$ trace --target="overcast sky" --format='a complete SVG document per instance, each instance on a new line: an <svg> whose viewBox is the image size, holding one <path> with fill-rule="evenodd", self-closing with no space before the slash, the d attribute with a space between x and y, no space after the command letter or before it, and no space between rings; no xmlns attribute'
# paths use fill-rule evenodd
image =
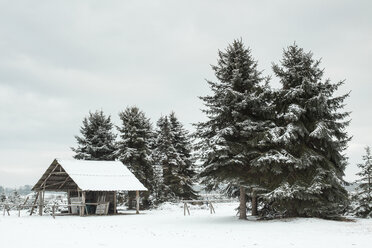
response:
<svg viewBox="0 0 372 248"><path fill-rule="evenodd" d="M302 1L217 1L137 1L26 1L0 0L0 185L15 186L35 183L54 158L70 158L72 154L70 147L75 145L74 135L78 134L82 119L92 110L102 109L106 114L111 115L115 124L119 124L118 113L128 106L137 105L155 122L159 116L174 110L182 122L191 130L191 123L203 120L202 103L197 97L208 94L209 90L204 79L215 79L209 64L215 64L218 49L223 49L236 38L241 38L251 49L265 75L272 75L271 63L281 60L282 49L295 41L306 50L312 50L316 58L322 58L325 75L335 82L347 79L339 94L352 90L351 96L347 101L347 110L352 111L352 122L348 130L353 137L347 152L350 164L346 171L346 180L353 180L365 146L372 145L372 1L326 1L322 0ZM277 79L272 78L272 86L278 87Z"/></svg>

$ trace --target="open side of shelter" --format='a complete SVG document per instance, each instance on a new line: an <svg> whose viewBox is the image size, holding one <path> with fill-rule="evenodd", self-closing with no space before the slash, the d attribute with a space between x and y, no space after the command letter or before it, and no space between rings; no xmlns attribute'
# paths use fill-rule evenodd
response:
<svg viewBox="0 0 372 248"><path fill-rule="evenodd" d="M45 191L61 191L67 193L68 201L68 214L78 214L81 216L92 214L117 214L117 191L136 191L136 213L139 213L139 191L147 191L140 181L131 173L125 165L118 161L102 161L80 160L69 160L55 159L32 189L37 192L31 212L33 213L35 206L39 206L39 215L43 215L44 199Z"/></svg>

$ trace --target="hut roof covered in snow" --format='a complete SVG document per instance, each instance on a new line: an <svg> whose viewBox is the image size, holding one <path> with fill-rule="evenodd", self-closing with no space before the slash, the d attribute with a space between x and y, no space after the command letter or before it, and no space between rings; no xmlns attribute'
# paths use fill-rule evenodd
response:
<svg viewBox="0 0 372 248"><path fill-rule="evenodd" d="M39 190L60 191L75 190L78 188L83 191L145 191L147 190L139 180L129 170L124 164L118 161L102 161L80 160L75 160L55 159L43 175L35 185L32 190L39 191Z"/></svg>

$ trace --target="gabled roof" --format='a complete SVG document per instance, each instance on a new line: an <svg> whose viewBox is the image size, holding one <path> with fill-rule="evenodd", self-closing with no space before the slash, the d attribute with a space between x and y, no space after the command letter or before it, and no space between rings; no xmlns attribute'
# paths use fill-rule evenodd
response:
<svg viewBox="0 0 372 248"><path fill-rule="evenodd" d="M33 190L42 190L45 185L45 190L51 190L49 191L57 190L76 189L77 186L80 190L87 191L145 191L147 190L143 185L129 170L126 166L119 161L102 161L80 160L75 160L55 159L38 182L33 188Z"/></svg>

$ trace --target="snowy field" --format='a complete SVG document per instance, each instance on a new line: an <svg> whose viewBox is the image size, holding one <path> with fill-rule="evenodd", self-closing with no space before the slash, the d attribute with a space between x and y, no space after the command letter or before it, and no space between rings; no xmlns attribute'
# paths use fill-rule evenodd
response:
<svg viewBox="0 0 372 248"><path fill-rule="evenodd" d="M340 222L317 219L292 219L268 221L240 221L234 214L237 203L225 203L215 205L216 214L210 214L207 208L191 207L191 216L183 216L183 207L165 205L162 209L150 211L144 211L139 215L131 214L115 216L93 216L89 217L67 216L57 216L55 220L50 216L28 216L26 212L22 212L22 217L18 218L16 212L12 212L11 216L0 216L0 247L36 247L40 248L45 247L51 248L82 247L173 247L178 248L185 247L216 248L221 247L225 248L232 247L330 247L371 247L372 241L372 220L356 220L356 222Z"/></svg>

